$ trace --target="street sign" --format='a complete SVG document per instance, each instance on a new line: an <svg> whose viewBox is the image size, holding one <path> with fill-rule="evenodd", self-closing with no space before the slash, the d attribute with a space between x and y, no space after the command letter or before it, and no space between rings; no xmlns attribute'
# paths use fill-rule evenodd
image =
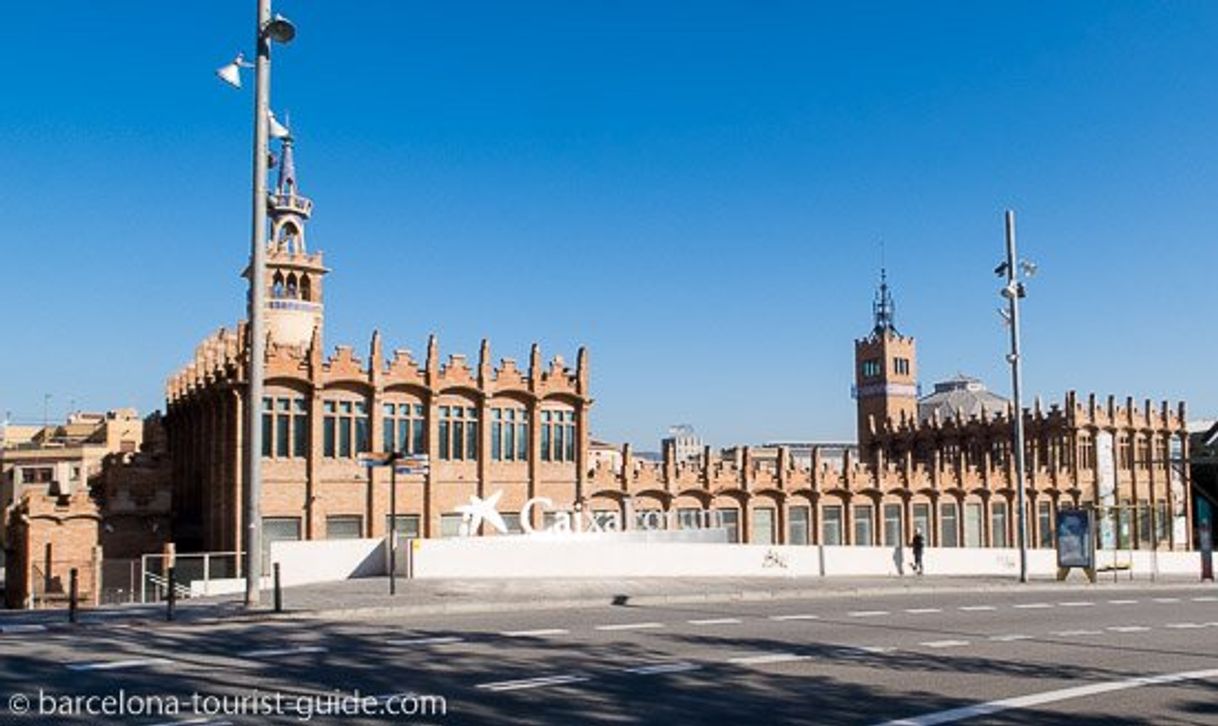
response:
<svg viewBox="0 0 1218 726"><path fill-rule="evenodd" d="M426 466L421 467L415 466L414 467L408 466L400 466L395 468L396 473L407 475L426 475L430 473L430 468Z"/></svg>

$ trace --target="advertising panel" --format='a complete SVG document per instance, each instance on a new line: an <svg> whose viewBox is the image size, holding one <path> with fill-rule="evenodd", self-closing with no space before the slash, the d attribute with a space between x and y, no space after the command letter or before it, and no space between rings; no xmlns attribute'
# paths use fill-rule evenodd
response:
<svg viewBox="0 0 1218 726"><path fill-rule="evenodd" d="M1059 509L1057 516L1057 556L1059 569L1072 567L1089 568L1094 567L1094 546L1092 530L1092 518L1090 510L1074 509Z"/></svg>

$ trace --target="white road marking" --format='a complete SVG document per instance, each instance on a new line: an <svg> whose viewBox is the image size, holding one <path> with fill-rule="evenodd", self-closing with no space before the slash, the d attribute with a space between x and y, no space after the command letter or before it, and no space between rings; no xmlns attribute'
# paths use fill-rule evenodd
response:
<svg viewBox="0 0 1218 726"><path fill-rule="evenodd" d="M1008 634L1006 635L1002 635L990 636L989 640L1000 642L1010 642L1031 639L1033 636L1022 634Z"/></svg>
<svg viewBox="0 0 1218 726"><path fill-rule="evenodd" d="M710 625L733 624L737 624L741 623L741 620L736 618L713 618L711 619L693 619L686 621L690 624L697 625Z"/></svg>
<svg viewBox="0 0 1218 726"><path fill-rule="evenodd" d="M1014 605L1015 608L1024 609L1044 609L1053 607L1053 604L1040 602L1041 603L1023 603Z"/></svg>
<svg viewBox="0 0 1218 726"><path fill-rule="evenodd" d="M1028 708L1060 701L1146 686L1161 685L1193 680L1218 678L1218 669L1205 670L1140 677L1126 680L1092 684L1061 689L994 701L886 722L883 726L932 726L981 717L1013 709Z"/></svg>
<svg viewBox="0 0 1218 726"><path fill-rule="evenodd" d="M453 636L436 636L432 637L424 637L404 639L395 639L387 640L386 644L392 646L417 645L438 645L464 642L464 638Z"/></svg>
<svg viewBox="0 0 1218 726"><path fill-rule="evenodd" d="M1150 628L1145 626L1111 626L1106 629L1115 632L1125 633L1140 632L1145 632L1150 630Z"/></svg>
<svg viewBox="0 0 1218 726"><path fill-rule="evenodd" d="M855 646L850 649L856 650L870 654L884 654L893 652L897 650L895 647L887 646Z"/></svg>
<svg viewBox="0 0 1218 726"><path fill-rule="evenodd" d="M1117 605L1134 604L1138 603L1138 600L1134 599L1117 599L1113 600L1108 600L1108 604Z"/></svg>
<svg viewBox="0 0 1218 726"><path fill-rule="evenodd" d="M36 624L14 624L12 625L0 626L0 633L11 633L15 634L24 633L43 632L47 630L46 625Z"/></svg>
<svg viewBox="0 0 1218 726"><path fill-rule="evenodd" d="M941 613L943 609L937 608L915 608L911 609L906 609L905 612L911 614L918 614Z"/></svg>
<svg viewBox="0 0 1218 726"><path fill-rule="evenodd" d="M652 629L665 627L662 623L656 622L642 622L638 623L628 623L604 625L595 626L595 630L606 631L615 631L641 629Z"/></svg>
<svg viewBox="0 0 1218 726"><path fill-rule="evenodd" d="M1094 602L1084 601L1069 601L1065 602L1060 602L1059 605L1065 607L1087 607L1094 606Z"/></svg>
<svg viewBox="0 0 1218 726"><path fill-rule="evenodd" d="M1074 630L1055 631L1050 634L1060 637L1071 637L1089 635L1099 635L1103 632L1098 630L1078 629Z"/></svg>
<svg viewBox="0 0 1218 726"><path fill-rule="evenodd" d="M577 675L560 675L554 676L484 683L475 687L493 691L506 691L527 689L588 681L590 677Z"/></svg>
<svg viewBox="0 0 1218 726"><path fill-rule="evenodd" d="M938 641L931 641L919 643L923 646L937 649L966 646L969 645L969 641L959 640L940 640Z"/></svg>
<svg viewBox="0 0 1218 726"><path fill-rule="evenodd" d="M1153 601L1157 603L1175 603L1180 601L1179 598L1169 597L1165 597L1161 598L1154 598Z"/></svg>
<svg viewBox="0 0 1218 726"><path fill-rule="evenodd" d="M569 630L557 628L550 628L546 629L525 630L517 631L507 631L501 632L501 635L508 637L535 637L553 635L569 634Z"/></svg>
<svg viewBox="0 0 1218 726"><path fill-rule="evenodd" d="M770 616L769 620L778 621L810 620L816 620L820 619L818 615L808 614L794 614L790 615L782 615Z"/></svg>
<svg viewBox="0 0 1218 726"><path fill-rule="evenodd" d="M775 653L773 654L764 654L748 656L733 657L728 660L729 663L740 665L753 665L791 662L809 660L812 656L801 655L790 653Z"/></svg>
<svg viewBox="0 0 1218 726"><path fill-rule="evenodd" d="M165 658L145 658L116 661L108 661L81 663L71 663L66 666L70 671L116 670L166 664L173 662Z"/></svg>
<svg viewBox="0 0 1218 726"><path fill-rule="evenodd" d="M701 668L698 664L681 661L677 662L658 663L627 668L622 670L628 673L640 675L649 675L689 671Z"/></svg>
<svg viewBox="0 0 1218 726"><path fill-rule="evenodd" d="M1214 602L1218 601L1218 597L1212 596L1201 596L1192 598L1192 601L1197 602Z"/></svg>
<svg viewBox="0 0 1218 726"><path fill-rule="evenodd" d="M238 654L239 657L252 658L269 658L301 654L308 654L323 653L327 651L327 648L323 646L300 646L302 647L271 649L265 649L249 651Z"/></svg>
<svg viewBox="0 0 1218 726"><path fill-rule="evenodd" d="M964 611L992 611L996 609L994 606L982 605L977 606L962 606L957 609Z"/></svg>
<svg viewBox="0 0 1218 726"><path fill-rule="evenodd" d="M1197 629L1206 627L1206 624L1200 623L1190 623L1172 623L1165 626L1170 629Z"/></svg>
<svg viewBox="0 0 1218 726"><path fill-rule="evenodd" d="M871 617L888 615L889 611L875 610L873 611L853 611L848 613L848 617Z"/></svg>

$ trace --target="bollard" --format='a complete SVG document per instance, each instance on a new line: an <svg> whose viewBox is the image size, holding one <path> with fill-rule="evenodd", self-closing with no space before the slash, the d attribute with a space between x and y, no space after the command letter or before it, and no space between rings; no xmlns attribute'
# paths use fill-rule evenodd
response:
<svg viewBox="0 0 1218 726"><path fill-rule="evenodd" d="M176 574L174 566L167 569L168 594L166 618L169 621L174 621L176 601Z"/></svg>
<svg viewBox="0 0 1218 726"><path fill-rule="evenodd" d="M280 563L276 561L273 565L274 594L273 592L274 610L277 614L282 612L282 596L280 580Z"/></svg>
<svg viewBox="0 0 1218 726"><path fill-rule="evenodd" d="M78 619L78 571L75 567L70 569L69 590L69 623L77 623Z"/></svg>

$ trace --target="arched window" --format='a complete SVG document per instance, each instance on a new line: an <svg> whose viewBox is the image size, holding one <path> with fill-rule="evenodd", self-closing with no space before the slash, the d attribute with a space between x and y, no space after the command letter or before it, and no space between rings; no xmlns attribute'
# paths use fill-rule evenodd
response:
<svg viewBox="0 0 1218 726"><path fill-rule="evenodd" d="M295 299L298 295L297 281L294 273L290 273L287 278L286 285L286 293L287 297Z"/></svg>
<svg viewBox="0 0 1218 726"><path fill-rule="evenodd" d="M306 274L302 274L300 280L300 298L305 301L311 301L312 299L311 284L310 277Z"/></svg>
<svg viewBox="0 0 1218 726"><path fill-rule="evenodd" d="M292 222L285 222L280 231L279 240L279 244L280 248L286 249L291 252L296 252L298 245L297 241L300 233L299 228Z"/></svg>
<svg viewBox="0 0 1218 726"><path fill-rule="evenodd" d="M272 279L272 297L277 299L284 297L284 279L281 273L276 272Z"/></svg>

